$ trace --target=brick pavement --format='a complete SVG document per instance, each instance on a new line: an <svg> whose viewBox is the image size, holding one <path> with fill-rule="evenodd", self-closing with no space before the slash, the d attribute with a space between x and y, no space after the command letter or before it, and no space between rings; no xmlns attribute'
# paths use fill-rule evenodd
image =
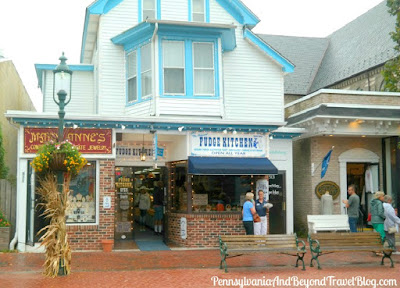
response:
<svg viewBox="0 0 400 288"><path fill-rule="evenodd" d="M218 269L220 259L218 250L176 250L172 251L135 252L121 251L108 253L100 252L72 252L72 273L68 276L58 277L53 279L42 276L44 258L44 254L14 253L0 253L0 288L19 287L141 287L171 287L175 288L184 287L224 287L219 285L214 286L212 279L255 279L259 281L272 281L276 277L290 285L275 285L275 287L291 287L298 286L293 277L300 279L318 279L327 281L323 286L314 285L309 287L339 287L339 285L329 285L328 281L325 277L332 276L338 279L350 279L355 276L375 281L382 279L396 279L397 285L385 286L390 287L400 286L400 255L394 255L395 268L391 269L387 261L382 267L379 257L367 252L351 253L340 253L325 255L320 259L323 270L306 266L306 272L294 267L295 257L284 255L263 254L255 255L245 255L228 259L229 272L225 273ZM374 287L360 281L357 285L344 285L340 287ZM244 287L273 287L271 283L265 283L270 285L252 285ZM310 260L310 255L305 255L306 265Z"/></svg>

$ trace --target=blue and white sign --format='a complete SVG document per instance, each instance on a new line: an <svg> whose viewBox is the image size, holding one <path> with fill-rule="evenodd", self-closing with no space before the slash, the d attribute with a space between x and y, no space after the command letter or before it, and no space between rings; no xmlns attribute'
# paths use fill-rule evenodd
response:
<svg viewBox="0 0 400 288"><path fill-rule="evenodd" d="M192 133L190 139L190 156L238 157L266 157L266 140L265 135L258 134L254 135L243 134L241 135L233 135L213 133Z"/></svg>

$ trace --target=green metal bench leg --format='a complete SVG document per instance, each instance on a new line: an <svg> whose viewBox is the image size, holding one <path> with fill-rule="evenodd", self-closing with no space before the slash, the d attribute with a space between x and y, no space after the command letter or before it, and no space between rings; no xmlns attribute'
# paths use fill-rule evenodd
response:
<svg viewBox="0 0 400 288"><path fill-rule="evenodd" d="M388 254L383 251L384 256L383 256L381 261L381 265L384 265L384 260L385 258L389 258L389 259L391 263L391 268L394 268L394 264L392 259L391 258L391 254L392 254L391 252Z"/></svg>
<svg viewBox="0 0 400 288"><path fill-rule="evenodd" d="M227 271L226 256L228 256L228 254L226 254L222 252L221 251L221 256L220 267L218 268L222 269L222 265L224 262L225 272L229 272Z"/></svg>
<svg viewBox="0 0 400 288"><path fill-rule="evenodd" d="M300 254L297 254L297 257L299 258L297 258L295 267L298 267L298 261L300 260L302 262L303 268L302 270L305 270L305 266L304 261L303 259L305 254L303 253L302 252L300 257Z"/></svg>
<svg viewBox="0 0 400 288"><path fill-rule="evenodd" d="M313 261L314 259L317 263L318 270L319 269L321 269L321 267L318 259L319 253L313 254L314 253L310 253L312 254L312 258L310 263L310 267L313 267Z"/></svg>

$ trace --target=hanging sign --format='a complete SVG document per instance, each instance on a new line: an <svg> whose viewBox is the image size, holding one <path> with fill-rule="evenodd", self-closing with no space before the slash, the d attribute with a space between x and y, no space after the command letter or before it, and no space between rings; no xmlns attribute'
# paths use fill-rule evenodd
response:
<svg viewBox="0 0 400 288"><path fill-rule="evenodd" d="M66 128L64 131L64 138L67 139L77 147L82 154L112 154L112 129L83 129L77 128L78 129ZM38 151L38 147L52 140L56 141L58 137L58 128L30 128L26 127L24 130L24 153L35 153Z"/></svg>
<svg viewBox="0 0 400 288"><path fill-rule="evenodd" d="M190 135L190 156L203 156L226 157L266 157L266 139L265 135L258 134L254 135L245 134L239 135L217 134L219 133L194 133Z"/></svg>

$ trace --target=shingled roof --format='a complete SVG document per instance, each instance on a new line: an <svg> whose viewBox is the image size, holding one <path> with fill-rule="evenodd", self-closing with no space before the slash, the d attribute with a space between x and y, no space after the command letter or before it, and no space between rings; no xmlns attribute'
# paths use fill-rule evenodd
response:
<svg viewBox="0 0 400 288"><path fill-rule="evenodd" d="M392 58L396 55L394 48L395 44L390 37L389 33L395 30L395 17L391 16L387 11L386 0L379 4L354 20L325 38L312 38L288 36L264 35L259 35L264 41L270 45L295 64L295 71L285 77L285 93L289 94L306 95L322 88L326 88L346 79L377 66L381 65Z"/></svg>

